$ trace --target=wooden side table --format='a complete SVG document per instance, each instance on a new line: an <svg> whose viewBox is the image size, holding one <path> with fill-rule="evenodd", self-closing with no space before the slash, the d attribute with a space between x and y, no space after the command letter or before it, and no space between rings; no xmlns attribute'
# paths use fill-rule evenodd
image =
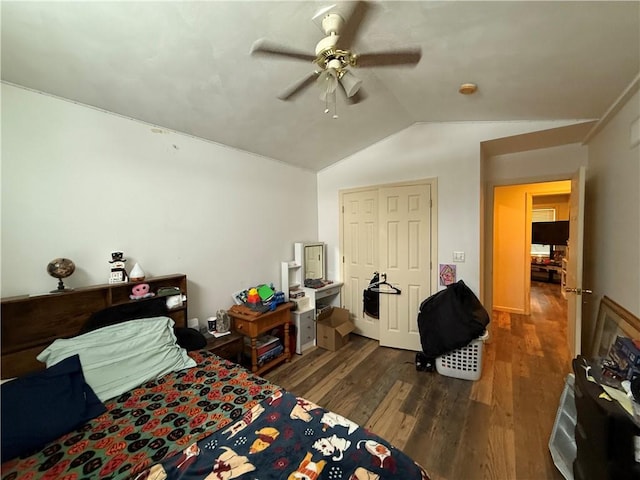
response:
<svg viewBox="0 0 640 480"><path fill-rule="evenodd" d="M289 337L290 311L292 304L288 302L280 305L274 310L256 316L251 314L237 312L230 309L228 313L233 320L235 330L240 334L250 338L251 352L251 371L258 375L278 364L290 361L291 354L289 344ZM259 335L281 325L284 326L284 350L283 354L259 367L257 361L258 359L256 341Z"/></svg>
<svg viewBox="0 0 640 480"><path fill-rule="evenodd" d="M233 331L230 334L217 338L211 335L204 334L207 339L207 344L204 349L209 351L223 358L240 364L242 359L243 345L243 336Z"/></svg>

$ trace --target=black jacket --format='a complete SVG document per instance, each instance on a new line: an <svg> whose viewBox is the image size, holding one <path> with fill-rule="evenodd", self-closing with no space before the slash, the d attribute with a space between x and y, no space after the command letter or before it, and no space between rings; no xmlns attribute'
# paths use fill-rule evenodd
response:
<svg viewBox="0 0 640 480"><path fill-rule="evenodd" d="M422 302L418 316L418 326L423 350L425 355L431 359L467 345L472 341L483 335L490 320L489 315L475 295L463 281L459 280L445 289L433 295Z"/></svg>

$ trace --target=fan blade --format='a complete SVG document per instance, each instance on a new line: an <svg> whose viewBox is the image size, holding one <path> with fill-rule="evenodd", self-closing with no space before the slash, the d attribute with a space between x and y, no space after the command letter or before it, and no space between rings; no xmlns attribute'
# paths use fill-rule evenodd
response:
<svg viewBox="0 0 640 480"><path fill-rule="evenodd" d="M401 50L395 51L361 54L356 55L355 66L360 68L373 67L395 66L402 65L416 65L421 60L421 51L420 47L415 49Z"/></svg>
<svg viewBox="0 0 640 480"><path fill-rule="evenodd" d="M297 50L275 44L263 39L262 39L255 42L252 46L250 53L253 55L277 56L300 60L312 62L316 59L315 55L311 55Z"/></svg>
<svg viewBox="0 0 640 480"><path fill-rule="evenodd" d="M338 40L336 44L336 49L346 50L350 50L353 44L357 34L367 15L370 8L371 8L369 2L365 1L358 1L352 10L349 16L345 21L343 28L338 32L339 36Z"/></svg>
<svg viewBox="0 0 640 480"><path fill-rule="evenodd" d="M296 96L313 83L320 74L321 73L317 71L313 71L304 77L293 84L284 91L278 95L278 98L285 101L293 99Z"/></svg>

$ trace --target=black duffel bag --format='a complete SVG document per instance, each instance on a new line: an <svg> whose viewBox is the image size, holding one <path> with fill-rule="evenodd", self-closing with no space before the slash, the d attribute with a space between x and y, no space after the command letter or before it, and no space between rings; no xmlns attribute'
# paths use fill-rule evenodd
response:
<svg viewBox="0 0 640 480"><path fill-rule="evenodd" d="M440 356L467 345L472 341L483 335L490 320L489 315L476 296L463 281L459 280L445 289L429 297L421 303L418 318L418 325L423 352L427 358L434 358Z"/></svg>

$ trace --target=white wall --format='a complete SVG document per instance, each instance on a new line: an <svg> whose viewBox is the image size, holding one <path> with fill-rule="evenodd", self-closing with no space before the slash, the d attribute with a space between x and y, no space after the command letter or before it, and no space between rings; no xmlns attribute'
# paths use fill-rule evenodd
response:
<svg viewBox="0 0 640 480"><path fill-rule="evenodd" d="M521 152L493 156L487 158L485 164L486 172L486 181L491 184L501 184L518 182L531 183L531 181L554 180L561 178L568 179L577 171L579 167L587 164L587 148L578 143L570 144Z"/></svg>
<svg viewBox="0 0 640 480"><path fill-rule="evenodd" d="M428 123L416 124L320 172L318 180L319 238L328 243L328 269L330 278L340 278L341 272L338 253L339 240L338 190L363 186L383 184L423 178L437 178L438 184L438 257L434 263L435 269L439 263L452 263L452 251L465 251L466 262L458 264L457 277L464 280L478 295L480 279L480 143L491 139L557 127L572 122L504 122Z"/></svg>
<svg viewBox="0 0 640 480"><path fill-rule="evenodd" d="M138 261L149 276L184 272L189 278L189 316L203 318L231 305L231 293L256 284L273 282L279 288L279 262L293 258L293 241L317 238L316 174L286 164L37 93L2 84L2 296L47 292L56 287L56 280L46 275L46 264L55 257L68 257L76 263L76 272L64 282L74 288L108 281L110 251L123 249L129 270ZM305 214L292 218L289 210L292 205Z"/></svg>
<svg viewBox="0 0 640 480"><path fill-rule="evenodd" d="M640 151L639 145L630 146L630 124L640 117L640 95L637 91L599 132L588 143L589 166L587 172L585 204L585 286L592 289L596 300L606 295L636 315L640 316ZM592 308L591 324L582 329L589 333L593 331L596 301Z"/></svg>

